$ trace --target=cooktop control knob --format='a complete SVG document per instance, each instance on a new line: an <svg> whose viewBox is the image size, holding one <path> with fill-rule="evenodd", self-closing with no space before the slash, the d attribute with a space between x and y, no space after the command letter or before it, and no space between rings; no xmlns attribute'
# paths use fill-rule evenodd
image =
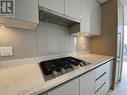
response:
<svg viewBox="0 0 127 95"><path fill-rule="evenodd" d="M61 71L64 75L66 71L64 68L61 68Z"/></svg>
<svg viewBox="0 0 127 95"><path fill-rule="evenodd" d="M75 70L76 68L76 66L74 65L72 65L72 69Z"/></svg>
<svg viewBox="0 0 127 95"><path fill-rule="evenodd" d="M84 67L85 66L83 62L80 62L81 67Z"/></svg>
<svg viewBox="0 0 127 95"><path fill-rule="evenodd" d="M80 66L79 64L77 67L78 69L82 67Z"/></svg>
<svg viewBox="0 0 127 95"><path fill-rule="evenodd" d="M52 73L56 78L58 74L57 71L53 70Z"/></svg>

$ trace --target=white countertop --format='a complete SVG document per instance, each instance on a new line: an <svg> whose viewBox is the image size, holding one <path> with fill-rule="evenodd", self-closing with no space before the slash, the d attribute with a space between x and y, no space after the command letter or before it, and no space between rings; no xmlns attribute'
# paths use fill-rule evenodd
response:
<svg viewBox="0 0 127 95"><path fill-rule="evenodd" d="M39 64L36 64L37 61L33 61L36 63L28 64L19 66L7 68L0 68L0 95L36 95L40 93L48 90L69 80L73 78L94 68L114 58L111 56L100 55L94 54L81 54L79 55L72 55L75 57L83 59L92 64L89 65L80 69L78 69L56 78L48 81L45 81L38 65ZM19 61L14 61L17 62Z"/></svg>

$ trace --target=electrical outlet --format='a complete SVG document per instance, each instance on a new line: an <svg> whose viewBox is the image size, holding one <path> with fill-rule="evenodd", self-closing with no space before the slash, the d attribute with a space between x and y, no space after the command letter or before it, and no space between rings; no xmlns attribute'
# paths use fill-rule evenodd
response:
<svg viewBox="0 0 127 95"><path fill-rule="evenodd" d="M13 52L12 47L0 47L0 54L2 57L6 56L4 57L8 56L12 56L13 54Z"/></svg>

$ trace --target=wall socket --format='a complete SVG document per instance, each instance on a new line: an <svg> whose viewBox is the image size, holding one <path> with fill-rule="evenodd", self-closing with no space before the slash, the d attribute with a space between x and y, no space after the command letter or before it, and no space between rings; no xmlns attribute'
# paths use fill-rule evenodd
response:
<svg viewBox="0 0 127 95"><path fill-rule="evenodd" d="M8 56L12 56L13 55L13 51L12 47L0 47L0 56L4 57Z"/></svg>

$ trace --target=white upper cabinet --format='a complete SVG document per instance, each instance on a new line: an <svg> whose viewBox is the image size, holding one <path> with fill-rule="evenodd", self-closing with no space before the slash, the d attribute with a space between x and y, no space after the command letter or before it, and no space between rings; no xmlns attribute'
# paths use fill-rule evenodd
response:
<svg viewBox="0 0 127 95"><path fill-rule="evenodd" d="M39 6L46 8L59 13L64 14L64 0L39 0Z"/></svg>
<svg viewBox="0 0 127 95"><path fill-rule="evenodd" d="M15 18L20 20L25 21L36 23L39 23L38 16L38 0L15 0L15 8L16 6L15 11Z"/></svg>
<svg viewBox="0 0 127 95"><path fill-rule="evenodd" d="M65 0L65 15L69 16L80 21L81 7L81 0Z"/></svg>
<svg viewBox="0 0 127 95"><path fill-rule="evenodd" d="M49 9L49 12L52 12L57 15L61 16L65 18L69 18L68 19L76 21L80 23L80 27L78 31L77 32L77 28L76 31L72 31L71 33L74 33L81 32L89 34L89 36L100 35L101 35L101 7L96 0L39 0L39 6L43 8L43 10L48 9Z"/></svg>
<svg viewBox="0 0 127 95"><path fill-rule="evenodd" d="M90 14L92 9L92 5L91 4L92 0L81 0L81 17L82 15L81 19L81 23L79 24L81 24L80 28L81 26L80 31L81 32L89 33L90 31Z"/></svg>
<svg viewBox="0 0 127 95"><path fill-rule="evenodd" d="M94 35L99 35L102 33L100 32L101 26L101 20L100 22L101 18L101 9L100 11L101 7L97 2L96 0L81 0L81 19L80 32L89 33L87 34Z"/></svg>
<svg viewBox="0 0 127 95"><path fill-rule="evenodd" d="M99 4L97 3L95 3L95 5L91 13L90 26L91 26L90 29L91 34L96 35L101 35L101 8Z"/></svg>
<svg viewBox="0 0 127 95"><path fill-rule="evenodd" d="M11 27L23 28L28 29L35 29L38 23L39 23L38 10L38 0L15 0L15 16L11 17L10 16L8 17L0 17L0 24L3 25Z"/></svg>
<svg viewBox="0 0 127 95"><path fill-rule="evenodd" d="M60 13L61 14L65 16L65 18L67 18L71 20L76 20L74 21L80 22L80 15L81 11L80 13L81 9L81 0L39 0L39 6L45 8L46 8L54 12Z"/></svg>

